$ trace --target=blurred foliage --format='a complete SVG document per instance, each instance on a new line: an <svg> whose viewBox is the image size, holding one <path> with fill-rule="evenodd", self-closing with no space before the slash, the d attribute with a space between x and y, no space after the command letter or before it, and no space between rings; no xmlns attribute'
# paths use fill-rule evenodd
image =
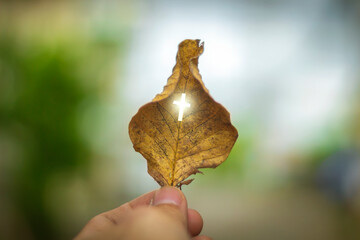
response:
<svg viewBox="0 0 360 240"><path fill-rule="evenodd" d="M9 198L18 212L20 218L24 219L34 239L56 239L60 237L46 200L46 192L53 177L60 173L77 173L86 176L87 170L91 163L89 143L82 134L79 122L82 118L80 110L84 102L95 107L100 105L102 93L110 77L103 74L104 69L109 72L109 62L114 60L114 52L119 49L120 41L116 41L112 38L96 38L96 35L89 39L78 35L75 42L72 38L53 41L45 41L34 36L25 39L15 31L3 30L0 34L0 127L0 135L6 139L12 139L17 153L21 153L17 159L3 159L17 162L16 166L9 168L11 180L6 180L12 185L7 187L11 189Z"/></svg>

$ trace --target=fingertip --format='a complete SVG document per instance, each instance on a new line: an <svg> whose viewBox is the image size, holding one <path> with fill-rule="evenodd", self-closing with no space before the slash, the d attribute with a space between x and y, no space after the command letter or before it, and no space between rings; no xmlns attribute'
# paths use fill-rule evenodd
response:
<svg viewBox="0 0 360 240"><path fill-rule="evenodd" d="M155 192L152 205L167 204L173 204L179 206L180 206L184 199L185 198L182 192L178 189L174 187L171 187L167 186L161 188Z"/></svg>
<svg viewBox="0 0 360 240"><path fill-rule="evenodd" d="M167 186L161 188L155 192L152 203L153 206L156 206L164 204L169 204L177 206L182 211L185 216L187 215L187 202L185 197L183 193L178 189L174 187Z"/></svg>
<svg viewBox="0 0 360 240"><path fill-rule="evenodd" d="M189 231L192 236L196 236L199 235L202 230L203 226L203 220L199 212L193 209L188 209L188 227Z"/></svg>

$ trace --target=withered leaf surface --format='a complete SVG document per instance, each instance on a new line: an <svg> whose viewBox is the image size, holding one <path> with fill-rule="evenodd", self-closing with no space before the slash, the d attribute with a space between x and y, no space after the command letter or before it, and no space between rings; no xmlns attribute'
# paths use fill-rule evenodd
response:
<svg viewBox="0 0 360 240"><path fill-rule="evenodd" d="M158 94L151 102L141 107L129 124L129 134L135 150L142 154L147 160L149 174L162 186L179 186L190 183L192 180L186 180L190 175L199 173L199 168L214 168L226 160L238 136L237 131L230 121L230 114L222 105L214 101L205 87L201 79L198 68L198 58L202 54L204 47L199 40L185 40L179 44L175 67L162 93ZM181 117L181 107L184 111Z"/></svg>

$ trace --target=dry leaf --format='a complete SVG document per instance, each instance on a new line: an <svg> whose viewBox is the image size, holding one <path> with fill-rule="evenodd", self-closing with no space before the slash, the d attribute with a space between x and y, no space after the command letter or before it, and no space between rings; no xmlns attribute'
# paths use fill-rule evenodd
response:
<svg viewBox="0 0 360 240"><path fill-rule="evenodd" d="M180 43L173 72L162 92L155 97L151 102L141 107L138 112L132 119L129 125L129 134L135 150L141 153L147 160L149 174L162 186L168 185L180 187L184 184L189 184L192 180L186 180L190 175L198 173L200 168L214 168L226 160L238 136L237 131L230 121L230 115L227 110L210 96L201 79L198 68L198 58L202 54L204 47L199 40L185 40Z"/></svg>

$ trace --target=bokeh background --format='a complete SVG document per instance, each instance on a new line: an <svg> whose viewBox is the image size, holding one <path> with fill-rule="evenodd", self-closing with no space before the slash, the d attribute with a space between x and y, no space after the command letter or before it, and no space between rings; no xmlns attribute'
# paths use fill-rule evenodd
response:
<svg viewBox="0 0 360 240"><path fill-rule="evenodd" d="M231 239L257 240L270 239L346 240L360 238L360 2L356 0L318 0L166 1L127 0L119 1L0 1L0 239L69 239L76 235L93 215L111 209L159 186L147 173L146 161L132 147L127 128L129 122L140 106L148 102L161 91L174 65L178 43L187 38L204 40L205 50L199 61L199 67L204 81L212 96L230 111L232 120L239 133L239 137L227 161L216 169L205 170L191 185L182 187L190 206L202 213L205 223L203 233L222 240Z"/></svg>

